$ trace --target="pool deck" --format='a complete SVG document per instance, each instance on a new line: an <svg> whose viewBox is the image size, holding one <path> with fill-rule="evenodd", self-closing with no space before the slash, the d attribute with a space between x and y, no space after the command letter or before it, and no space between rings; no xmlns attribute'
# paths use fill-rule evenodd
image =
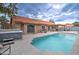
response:
<svg viewBox="0 0 79 59"><path fill-rule="evenodd" d="M61 51L56 53L57 52L42 52L40 51L32 45L30 43L32 42L33 38L47 35L55 33L59 33L57 32L48 32L46 33L41 33L33 34L29 34L23 35L23 39L19 40L15 40L15 44L12 45L12 51L11 55L63 55L65 54ZM71 52L68 54L66 55L75 55L73 54L78 55L79 53L79 39L77 39L73 47L72 52ZM69 31L65 31L65 33L74 33L71 31L67 32ZM79 33L77 32L73 31L76 33ZM61 33L61 32L62 31L58 32ZM64 33L63 31L62 33ZM79 34L78 35L79 37Z"/></svg>

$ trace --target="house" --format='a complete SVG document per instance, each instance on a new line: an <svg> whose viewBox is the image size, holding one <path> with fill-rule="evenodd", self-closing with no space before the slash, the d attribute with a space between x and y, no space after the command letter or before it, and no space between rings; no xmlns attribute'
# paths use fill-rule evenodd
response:
<svg viewBox="0 0 79 59"><path fill-rule="evenodd" d="M19 29L23 31L23 33L37 33L42 32L53 31L53 29L55 26L56 25L52 22L45 21L39 20L37 20L29 18L18 16L14 16L12 22L12 26L15 28Z"/></svg>
<svg viewBox="0 0 79 59"><path fill-rule="evenodd" d="M74 25L75 24L71 24L68 23L64 25L68 27L73 27Z"/></svg>
<svg viewBox="0 0 79 59"><path fill-rule="evenodd" d="M58 29L64 31L70 30L72 26L73 28L74 25L70 23L65 23L67 24L56 24L58 25Z"/></svg>

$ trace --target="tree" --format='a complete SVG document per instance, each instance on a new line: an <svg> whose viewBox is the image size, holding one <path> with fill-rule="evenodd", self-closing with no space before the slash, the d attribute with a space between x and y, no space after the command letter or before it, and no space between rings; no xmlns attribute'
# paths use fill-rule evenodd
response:
<svg viewBox="0 0 79 59"><path fill-rule="evenodd" d="M54 20L49 20L50 22L55 23Z"/></svg>
<svg viewBox="0 0 79 59"><path fill-rule="evenodd" d="M6 18L6 15L8 15L10 11L10 8L9 10L8 5L7 7L5 3L0 3L0 13L4 15Z"/></svg>
<svg viewBox="0 0 79 59"><path fill-rule="evenodd" d="M18 4L15 3L11 3L8 5L8 9L9 7L10 11L8 11L8 14L10 18L10 21L11 29L12 27L13 15L14 17L17 13L17 9L16 5Z"/></svg>
<svg viewBox="0 0 79 59"><path fill-rule="evenodd" d="M5 18L7 17L1 16L0 18L1 28L5 28L7 23L10 22ZM4 27L4 25L5 25L5 26Z"/></svg>
<svg viewBox="0 0 79 59"><path fill-rule="evenodd" d="M79 22L75 22L73 23L75 26L79 26Z"/></svg>
<svg viewBox="0 0 79 59"><path fill-rule="evenodd" d="M4 15L6 19L7 15L10 19L10 24L12 29L12 22L13 16L15 16L17 12L17 8L16 5L18 4L14 3L10 3L6 4L4 3L0 3L0 13Z"/></svg>
<svg viewBox="0 0 79 59"><path fill-rule="evenodd" d="M4 23L5 25L8 21L6 17L6 15L9 13L6 11L10 11L9 10L5 5L4 3L0 3L0 14L2 14L2 16L0 16L0 22L3 29L4 27Z"/></svg>

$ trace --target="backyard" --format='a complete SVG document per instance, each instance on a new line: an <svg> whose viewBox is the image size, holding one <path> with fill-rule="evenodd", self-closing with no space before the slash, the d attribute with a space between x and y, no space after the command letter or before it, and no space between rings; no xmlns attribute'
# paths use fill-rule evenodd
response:
<svg viewBox="0 0 79 59"><path fill-rule="evenodd" d="M79 7L78 9L79 4L71 3L63 3L65 4L59 3L60 4L56 3L35 3L37 4L33 3L34 4L30 3L26 4L28 3L0 3L0 53L1 55L5 54L4 55L8 53L9 52L9 55L74 55L72 54L78 55L79 53L79 15L78 17L79 13L79 11L78 13ZM8 44L8 49L4 51L5 52L1 53L1 50L7 46ZM10 51L6 51L8 50Z"/></svg>
<svg viewBox="0 0 79 59"><path fill-rule="evenodd" d="M30 34L26 35L28 34L24 35L23 34L23 39L19 40L15 40L15 44L12 45L12 51L11 55L65 55L63 51L58 52L54 52L46 51L48 52L44 51L41 51L32 45L31 43L33 39L33 38L47 35L58 33L58 32L49 32L45 33L41 33L35 34ZM71 55L75 54L75 55L79 54L78 50L79 52L79 46L78 48L79 44L79 40L77 39L75 42L71 51L72 52L67 54L67 55ZM75 30L74 32L72 31L67 32L69 31L66 32L64 33L75 33ZM61 32L59 33L61 33L65 32L64 31L63 31ZM76 33L77 33L77 32L76 31ZM79 34L78 35L79 37Z"/></svg>

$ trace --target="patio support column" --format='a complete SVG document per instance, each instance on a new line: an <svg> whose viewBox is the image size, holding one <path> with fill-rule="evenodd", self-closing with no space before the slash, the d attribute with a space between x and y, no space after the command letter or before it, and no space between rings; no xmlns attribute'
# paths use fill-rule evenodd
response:
<svg viewBox="0 0 79 59"><path fill-rule="evenodd" d="M35 33L40 33L41 29L41 25L35 25Z"/></svg>
<svg viewBox="0 0 79 59"><path fill-rule="evenodd" d="M46 32L48 32L48 26L45 26Z"/></svg>
<svg viewBox="0 0 79 59"><path fill-rule="evenodd" d="M35 25L35 33L38 33L38 25Z"/></svg>
<svg viewBox="0 0 79 59"><path fill-rule="evenodd" d="M24 24L24 34L27 34L27 24Z"/></svg>

